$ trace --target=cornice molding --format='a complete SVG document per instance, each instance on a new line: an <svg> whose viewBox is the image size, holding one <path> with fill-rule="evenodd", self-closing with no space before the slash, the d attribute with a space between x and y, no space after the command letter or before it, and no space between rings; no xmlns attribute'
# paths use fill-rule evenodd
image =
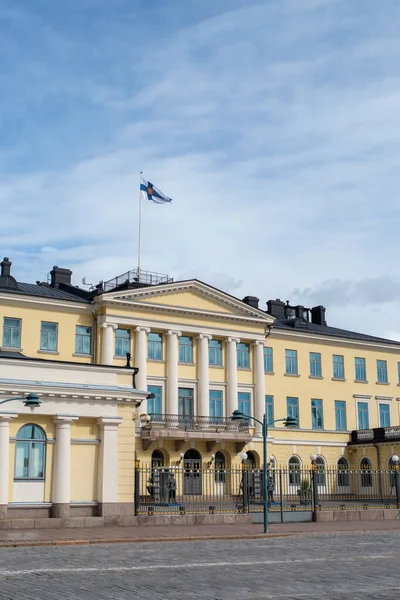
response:
<svg viewBox="0 0 400 600"><path fill-rule="evenodd" d="M284 338L288 337L293 338L300 338L308 340L317 341L322 344L335 344L339 346L343 345L354 346L364 346L372 348L378 348L385 351L395 350L400 356L400 345L383 344L376 342L330 336L303 331L297 331L295 330L291 331L274 328L273 327L270 335L271 339L280 337Z"/></svg>
<svg viewBox="0 0 400 600"><path fill-rule="evenodd" d="M74 312L72 313L82 312L91 313L92 309L92 304L89 304L72 301L64 301L56 299L25 295L9 294L0 293L0 305L17 306L25 305L29 308L38 308L55 307L66 312Z"/></svg>

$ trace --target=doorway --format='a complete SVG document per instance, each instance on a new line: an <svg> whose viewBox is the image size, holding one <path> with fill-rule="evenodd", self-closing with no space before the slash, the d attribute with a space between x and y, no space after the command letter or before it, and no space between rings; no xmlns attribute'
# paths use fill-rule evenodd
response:
<svg viewBox="0 0 400 600"><path fill-rule="evenodd" d="M184 465L184 480L183 491L184 495L202 495L202 474L201 472L202 462L200 453L194 449L190 449L185 453L183 461Z"/></svg>

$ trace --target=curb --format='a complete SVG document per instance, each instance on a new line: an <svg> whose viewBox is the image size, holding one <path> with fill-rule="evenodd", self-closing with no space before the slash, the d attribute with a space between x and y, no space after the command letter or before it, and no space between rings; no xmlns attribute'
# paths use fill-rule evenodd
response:
<svg viewBox="0 0 400 600"><path fill-rule="evenodd" d="M124 539L118 538L110 539L76 540L55 540L37 541L33 540L17 541L0 541L0 548L23 547L58 546L83 545L105 544L144 543L181 542L231 540L243 540L258 539L286 537L303 535L298 533L291 533L247 534L187 536L138 538L128 538Z"/></svg>
<svg viewBox="0 0 400 600"><path fill-rule="evenodd" d="M347 535L355 535L376 534L382 532L388 532L388 530L370 529L372 530L357 530L319 531L270 533L244 534L202 535L181 536L167 537L156 537L128 538L124 539L118 538L81 539L73 540L53 540L37 541L33 540L9 541L0 541L0 548L37 547L87 545L112 544L158 543L208 541L246 540L276 538L289 537ZM390 533L400 533L400 530L391 530Z"/></svg>

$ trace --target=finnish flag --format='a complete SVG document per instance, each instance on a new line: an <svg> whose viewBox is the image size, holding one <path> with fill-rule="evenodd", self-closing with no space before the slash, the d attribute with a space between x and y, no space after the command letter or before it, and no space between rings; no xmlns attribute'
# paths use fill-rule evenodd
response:
<svg viewBox="0 0 400 600"><path fill-rule="evenodd" d="M140 186L140 190L144 197L148 200L159 204L168 203L172 202L172 199L168 197L164 194L150 182L145 180L142 176Z"/></svg>

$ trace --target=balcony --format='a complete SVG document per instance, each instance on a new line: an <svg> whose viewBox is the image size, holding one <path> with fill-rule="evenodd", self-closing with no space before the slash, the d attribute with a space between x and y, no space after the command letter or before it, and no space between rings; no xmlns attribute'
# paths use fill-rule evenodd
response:
<svg viewBox="0 0 400 600"><path fill-rule="evenodd" d="M399 425L394 427L377 428L362 430L353 430L351 433L351 440L348 445L361 444L372 444L380 442L380 443L394 441L400 441L400 429Z"/></svg>
<svg viewBox="0 0 400 600"><path fill-rule="evenodd" d="M234 421L229 417L189 416L170 414L149 414L150 421L139 419L139 434L142 440L144 450L147 450L151 442L159 438L167 438L175 440L175 448L178 452L187 440L201 440L206 441L207 451L212 451L216 444L220 441L230 441L236 443L236 448L238 452L253 438L249 430L249 423L245 421Z"/></svg>

